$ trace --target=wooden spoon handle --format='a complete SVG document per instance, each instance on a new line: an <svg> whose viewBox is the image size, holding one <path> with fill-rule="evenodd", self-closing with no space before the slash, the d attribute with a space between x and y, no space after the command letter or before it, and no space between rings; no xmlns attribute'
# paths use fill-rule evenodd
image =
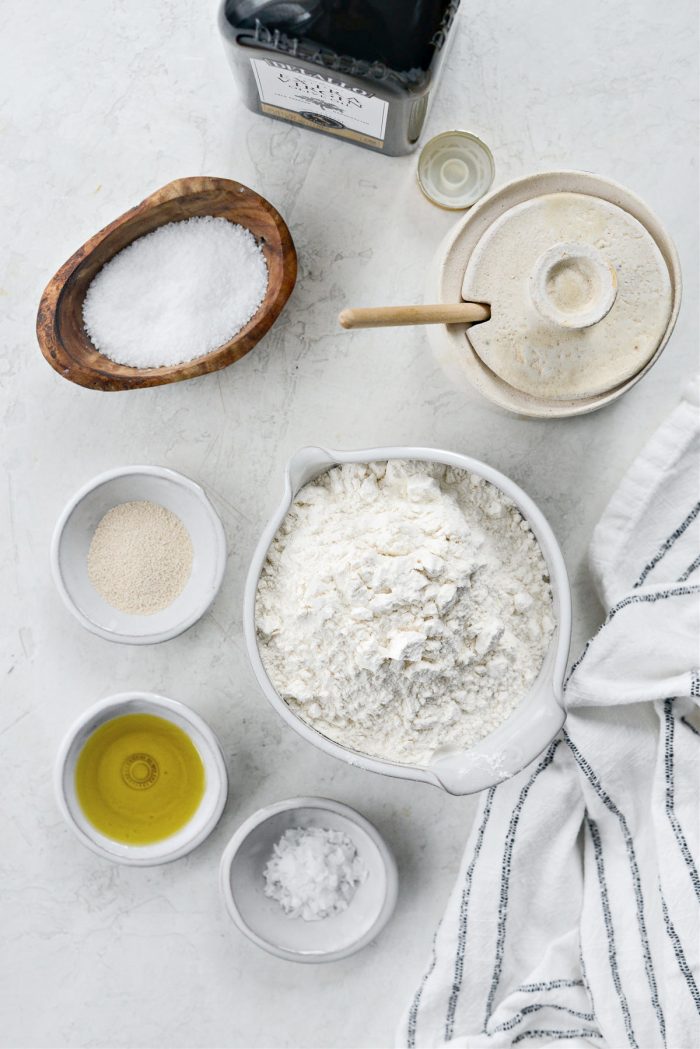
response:
<svg viewBox="0 0 700 1049"><path fill-rule="evenodd" d="M488 320L490 316L490 307L481 304L465 302L452 304L399 306L385 307L344 309L339 316L339 321L342 327L350 329L355 328L394 326L404 325L470 323Z"/></svg>

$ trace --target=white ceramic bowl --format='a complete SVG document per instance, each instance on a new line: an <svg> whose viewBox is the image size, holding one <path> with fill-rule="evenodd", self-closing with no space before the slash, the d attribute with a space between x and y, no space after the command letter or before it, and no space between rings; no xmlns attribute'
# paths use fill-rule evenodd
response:
<svg viewBox="0 0 700 1049"><path fill-rule="evenodd" d="M221 586L226 564L226 539L220 519L201 487L186 477L172 470L154 466L129 466L108 471L97 476L77 492L64 509L55 527L51 548L51 564L53 577L64 604L85 628L107 640L130 644L153 644L173 638L192 626L210 607ZM190 578L179 596L166 608L151 615L131 615L115 609L104 600L90 582L87 569L87 557L93 534L102 517L114 506L133 500L148 500L163 506L178 516L190 535L193 548L193 560Z"/></svg>
<svg viewBox="0 0 700 1049"><path fill-rule="evenodd" d="M57 802L64 819L82 843L98 855L118 863L133 866L153 866L173 861L187 854L204 841L217 824L227 801L228 781L225 763L217 738L203 719L184 704L155 694L140 692L129 692L106 698L89 708L72 726L63 740L56 759L54 781ZM205 769L205 792L199 807L189 822L174 835L150 845L134 846L115 841L100 833L85 817L78 801L75 786L75 766L81 750L90 735L104 723L117 717L131 714L150 714L171 721L187 734L199 753Z"/></svg>
<svg viewBox="0 0 700 1049"><path fill-rule="evenodd" d="M643 377L659 358L674 328L680 307L682 283L679 257L670 236L657 216L643 201L625 187L611 180L588 172L570 171L555 171L535 174L509 182L484 197L448 233L439 246L428 272L425 302L461 302L463 277L471 254L486 231L505 211L536 196L560 192L573 192L596 196L624 209L643 225L655 241L667 265L672 289L672 304L666 330L652 358L633 376L612 390L590 397L567 401L538 398L515 389L497 376L483 363L470 344L467 325L428 325L427 334L433 350L451 381L467 391L473 388L500 407L524 416L550 418L573 416L595 411L620 397Z"/></svg>
<svg viewBox="0 0 700 1049"><path fill-rule="evenodd" d="M396 902L398 878L394 859L377 830L362 816L346 805L322 798L295 798L260 809L240 826L225 849L220 866L220 887L227 910L237 927L260 947L281 958L308 963L338 960L355 953L375 938L390 918ZM359 885L346 911L317 921L287 917L278 902L264 895L264 870L274 847L287 829L317 827L341 831L352 839L368 871L368 878Z"/></svg>
<svg viewBox="0 0 700 1049"><path fill-rule="evenodd" d="M249 657L264 694L283 719L302 736L321 749L353 765L388 775L430 783L458 795L473 793L490 787L518 772L538 756L564 724L563 687L571 636L571 599L567 573L559 546L549 524L533 501L508 477L484 463L459 454L437 449L409 447L388 447L346 452L310 447L297 452L286 467L284 499L264 530L254 553L246 582L244 601L244 627ZM271 543L300 488L333 466L343 463L382 461L389 459L404 459L437 462L477 474L498 487L515 502L538 540L548 568L553 596L556 628L538 678L505 723L470 750L437 759L425 766L402 764L379 759L351 750L329 739L296 715L278 694L264 668L258 647L255 624L255 598L259 579Z"/></svg>

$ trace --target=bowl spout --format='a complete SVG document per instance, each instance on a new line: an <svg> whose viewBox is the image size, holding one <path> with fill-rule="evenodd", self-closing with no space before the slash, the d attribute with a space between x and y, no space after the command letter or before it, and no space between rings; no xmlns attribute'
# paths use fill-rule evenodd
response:
<svg viewBox="0 0 700 1049"><path fill-rule="evenodd" d="M337 453L333 454L325 449L314 446L302 447L289 460L286 471L286 477L293 497L298 490L321 473L337 464Z"/></svg>
<svg viewBox="0 0 700 1049"><path fill-rule="evenodd" d="M433 761L426 770L432 782L451 794L459 796L474 793L496 785L518 773L540 755L561 730L567 716L556 686L541 690L536 688L513 713L507 722L470 751L452 753Z"/></svg>

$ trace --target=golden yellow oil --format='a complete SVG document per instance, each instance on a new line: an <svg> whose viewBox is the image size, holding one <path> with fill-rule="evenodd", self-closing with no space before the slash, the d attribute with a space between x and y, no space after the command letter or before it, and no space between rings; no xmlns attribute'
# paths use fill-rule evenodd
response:
<svg viewBox="0 0 700 1049"><path fill-rule="evenodd" d="M128 714L111 719L95 730L86 741L76 761L75 786L79 803L86 817L99 832L113 840L130 845L148 845L162 840L176 833L191 819L203 797L206 779L202 758L188 735L171 721L149 714Z"/></svg>

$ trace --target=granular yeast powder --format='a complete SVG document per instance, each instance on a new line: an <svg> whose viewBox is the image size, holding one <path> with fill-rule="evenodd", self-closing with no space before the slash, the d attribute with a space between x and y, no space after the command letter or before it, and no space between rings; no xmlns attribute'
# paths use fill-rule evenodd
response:
<svg viewBox="0 0 700 1049"><path fill-rule="evenodd" d="M131 501L116 506L107 512L98 525L93 536L88 555L88 575L93 586L111 606L125 613L139 615L150 615L170 605L183 590L191 573L193 550L189 534L182 522L172 511L150 501Z"/></svg>

